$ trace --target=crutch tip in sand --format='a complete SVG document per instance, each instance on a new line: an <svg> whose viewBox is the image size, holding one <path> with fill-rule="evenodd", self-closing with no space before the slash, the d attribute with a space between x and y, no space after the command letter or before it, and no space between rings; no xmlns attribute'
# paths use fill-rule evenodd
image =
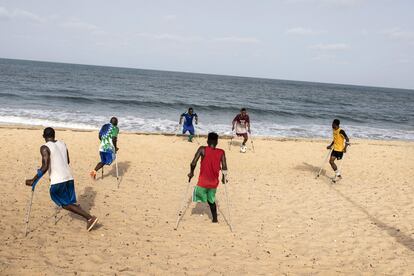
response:
<svg viewBox="0 0 414 276"><path fill-rule="evenodd" d="M328 161L329 157L331 154L333 149L329 147L326 149L329 149L329 151L325 158L324 158L323 162L320 167L320 169L319 169L317 174L315 178L319 178L319 177L322 172L323 168L324 168L327 161Z"/></svg>
<svg viewBox="0 0 414 276"><path fill-rule="evenodd" d="M28 228L31 210L34 194L35 188L39 180L40 180L44 173L40 168L39 170L38 168L37 173L33 179L30 179L26 180L25 184L28 186L31 186L31 195L27 210L26 220L25 221L26 225L25 230L25 237L27 236L28 232Z"/></svg>
<svg viewBox="0 0 414 276"><path fill-rule="evenodd" d="M191 177L189 177L187 186L184 194L183 197L182 201L177 212L177 218L176 223L174 227L174 230L177 230L178 228L179 223L184 213L187 208L186 202L188 202L187 199L188 201L187 195L188 197L188 191L191 184Z"/></svg>
<svg viewBox="0 0 414 276"><path fill-rule="evenodd" d="M250 129L249 128L249 133L252 149L255 154L255 149L254 144L253 137L252 137Z"/></svg>
<svg viewBox="0 0 414 276"><path fill-rule="evenodd" d="M228 183L227 176L227 171L222 170L224 171L222 171L223 178L222 182L224 186L225 193L226 199L227 210L228 222L229 227L231 232L233 232L233 229L231 221L230 205L229 201L229 197L227 187Z"/></svg>

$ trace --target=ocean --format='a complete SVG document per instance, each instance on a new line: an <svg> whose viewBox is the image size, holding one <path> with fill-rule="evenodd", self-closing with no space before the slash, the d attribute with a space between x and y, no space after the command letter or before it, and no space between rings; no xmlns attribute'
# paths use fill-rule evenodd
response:
<svg viewBox="0 0 414 276"><path fill-rule="evenodd" d="M342 127L351 138L414 140L414 90L409 90L280 80L134 69L18 60L0 59L0 124L18 124L63 127L83 129L97 129L103 124L109 122L110 116L118 116L121 131L172 133L176 131L180 114L184 112L191 106L199 116L199 124L195 130L203 134L214 131L220 134L231 134L231 121L242 107L247 107L251 120L252 136L328 138L332 136L331 122L335 118L340 119Z"/></svg>

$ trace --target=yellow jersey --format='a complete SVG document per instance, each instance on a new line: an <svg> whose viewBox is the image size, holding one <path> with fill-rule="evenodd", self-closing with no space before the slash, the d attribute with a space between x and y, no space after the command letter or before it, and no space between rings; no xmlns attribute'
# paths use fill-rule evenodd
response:
<svg viewBox="0 0 414 276"><path fill-rule="evenodd" d="M339 132L341 132L341 128L337 128L339 129L333 129L333 149L334 151L343 152L343 151L345 147L345 137Z"/></svg>

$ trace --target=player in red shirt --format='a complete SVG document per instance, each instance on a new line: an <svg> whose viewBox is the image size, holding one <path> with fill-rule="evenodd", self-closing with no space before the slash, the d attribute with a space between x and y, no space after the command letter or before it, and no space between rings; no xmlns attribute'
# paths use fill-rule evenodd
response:
<svg viewBox="0 0 414 276"><path fill-rule="evenodd" d="M245 147L246 143L248 139L248 132L249 134L251 133L250 126L250 121L249 116L247 113L246 108L242 108L239 114L233 119L232 124L232 130L233 132L235 128L236 130L236 134L237 136L241 136L245 139L244 140L242 144L242 147Z"/></svg>
<svg viewBox="0 0 414 276"><path fill-rule="evenodd" d="M224 185L226 181L227 169L226 159L224 150L215 147L218 145L218 134L213 132L208 134L207 146L202 146L198 149L190 166L190 172L188 175L190 181L193 176L198 161L201 156L201 164L198 182L193 193L193 202L206 202L209 204L213 219L212 220L213 223L217 223L217 210L215 202L215 198L216 190L219 184L219 177L220 169L222 172L222 182Z"/></svg>

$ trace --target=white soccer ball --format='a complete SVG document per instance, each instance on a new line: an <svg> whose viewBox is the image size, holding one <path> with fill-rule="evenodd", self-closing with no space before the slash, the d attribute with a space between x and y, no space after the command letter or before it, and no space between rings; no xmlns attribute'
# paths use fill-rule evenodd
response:
<svg viewBox="0 0 414 276"><path fill-rule="evenodd" d="M245 146L241 146L240 151L242 153L246 153L247 149L247 147Z"/></svg>

